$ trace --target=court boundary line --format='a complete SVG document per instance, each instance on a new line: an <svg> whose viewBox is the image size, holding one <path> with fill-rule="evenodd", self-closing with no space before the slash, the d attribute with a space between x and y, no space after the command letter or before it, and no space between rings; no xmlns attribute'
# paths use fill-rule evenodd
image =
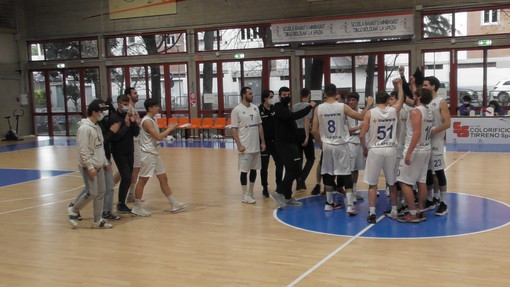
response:
<svg viewBox="0 0 510 287"><path fill-rule="evenodd" d="M346 247L352 242L358 238L367 231L375 225L376 224L370 224L367 226L340 246L317 263L312 267L305 272L286 287L291 287L296 285L310 274L321 266L334 256L344 249ZM382 215L377 220L378 223L381 220L386 216Z"/></svg>

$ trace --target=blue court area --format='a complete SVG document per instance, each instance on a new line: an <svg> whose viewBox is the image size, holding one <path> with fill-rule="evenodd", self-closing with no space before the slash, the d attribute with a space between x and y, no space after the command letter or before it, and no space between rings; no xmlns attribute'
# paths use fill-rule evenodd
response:
<svg viewBox="0 0 510 287"><path fill-rule="evenodd" d="M52 177L73 172L74 171L42 170L18 169L10 169L0 168L0 187L16 184L29 181Z"/></svg>
<svg viewBox="0 0 510 287"><path fill-rule="evenodd" d="M5 152L17 151L21 150L37 148L49 146L72 146L76 145L76 139L60 138L49 138L47 139L43 139L36 141L31 142L27 142L19 141L8 145L0 146L0 153Z"/></svg>
<svg viewBox="0 0 510 287"><path fill-rule="evenodd" d="M449 152L489 152L510 153L510 144L471 144L467 143L459 144L448 143L447 145L446 143L446 151Z"/></svg>
<svg viewBox="0 0 510 287"><path fill-rule="evenodd" d="M401 223L386 216L359 236L363 238L376 238L399 239L424 238L454 236L469 234L486 231L510 224L510 206L504 203L489 199L465 194L453 193L448 193L448 216L436 216L433 209L426 212L427 221L419 223ZM366 219L368 215L368 206L367 191L359 191L367 200L357 202L358 215L351 217L342 209L324 212L325 197L321 196L308 197L300 200L305 204L301 207L290 207L275 211L275 217L280 221L290 226L308 231L341 236L355 236L369 225ZM384 195L384 191L380 191L376 206L377 218L381 216L384 210L390 209L389 198ZM345 196L335 194L335 201L340 202L345 201Z"/></svg>

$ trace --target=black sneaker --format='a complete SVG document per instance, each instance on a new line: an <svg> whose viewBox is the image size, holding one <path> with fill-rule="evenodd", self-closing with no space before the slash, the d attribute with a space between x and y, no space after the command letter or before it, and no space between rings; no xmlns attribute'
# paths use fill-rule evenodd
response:
<svg viewBox="0 0 510 287"><path fill-rule="evenodd" d="M320 193L320 184L316 184L312 191L311 190L311 195L319 195Z"/></svg>
<svg viewBox="0 0 510 287"><path fill-rule="evenodd" d="M79 212L78 211L76 218L78 221L82 221L82 218ZM72 207L74 206L74 202L71 202L68 206L68 207Z"/></svg>
<svg viewBox="0 0 510 287"><path fill-rule="evenodd" d="M268 198L269 196L269 194L267 186L265 186L264 188L263 186L263 190L262 193L264 197Z"/></svg>
<svg viewBox="0 0 510 287"><path fill-rule="evenodd" d="M298 179L296 183L296 190L305 190L307 189L306 185L304 181L300 179Z"/></svg>
<svg viewBox="0 0 510 287"><path fill-rule="evenodd" d="M440 202L438 209L436 210L435 215L439 216L443 216L447 214L448 213L447 206L444 202Z"/></svg>
<svg viewBox="0 0 510 287"><path fill-rule="evenodd" d="M112 220L119 220L122 218L114 214L110 211L106 211L108 212L104 212L102 213L102 217L103 219Z"/></svg>
<svg viewBox="0 0 510 287"><path fill-rule="evenodd" d="M436 206L440 204L440 199L436 197L433 197L433 201L432 201L435 207Z"/></svg>
<svg viewBox="0 0 510 287"><path fill-rule="evenodd" d="M426 211L431 210L435 208L435 203L434 205L433 201L430 200L426 200L425 205L425 207L423 211Z"/></svg>
<svg viewBox="0 0 510 287"><path fill-rule="evenodd" d="M399 216L405 215L405 214L409 213L409 210L407 205L402 205L397 211Z"/></svg>
<svg viewBox="0 0 510 287"><path fill-rule="evenodd" d="M121 214L127 214L131 213L131 209L124 203L118 203L117 206L117 212Z"/></svg>
<svg viewBox="0 0 510 287"><path fill-rule="evenodd" d="M374 214L370 214L367 218L368 223L371 224L376 224L377 222L376 215Z"/></svg>

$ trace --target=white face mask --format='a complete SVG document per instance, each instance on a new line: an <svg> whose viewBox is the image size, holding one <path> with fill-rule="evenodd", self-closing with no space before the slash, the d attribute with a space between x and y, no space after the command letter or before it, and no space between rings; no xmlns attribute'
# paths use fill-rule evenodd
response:
<svg viewBox="0 0 510 287"><path fill-rule="evenodd" d="M274 97L270 99L269 102L272 106L273 105L276 104L279 100L277 96L272 96Z"/></svg>
<svg viewBox="0 0 510 287"><path fill-rule="evenodd" d="M122 112L127 113L129 110L129 106L122 106L121 109Z"/></svg>

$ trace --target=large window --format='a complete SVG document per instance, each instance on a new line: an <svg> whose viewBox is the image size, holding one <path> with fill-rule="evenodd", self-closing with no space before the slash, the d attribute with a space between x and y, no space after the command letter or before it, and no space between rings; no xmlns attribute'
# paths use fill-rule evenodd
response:
<svg viewBox="0 0 510 287"><path fill-rule="evenodd" d="M197 50L200 51L231 50L240 49L251 49L275 46L271 43L270 30L269 25L261 25L259 26L242 27L234 28L229 28L210 30L197 31L196 35Z"/></svg>
<svg viewBox="0 0 510 287"><path fill-rule="evenodd" d="M174 32L147 34L126 35L116 36L109 36L105 37L107 54L107 57L132 56L157 55L162 55L185 52L187 51L186 44L186 33L183 31L174 31Z"/></svg>
<svg viewBox="0 0 510 287"><path fill-rule="evenodd" d="M31 88L31 94L33 102L34 112L34 121L35 133L38 135L60 135L71 136L76 135L79 121L86 116L86 107L94 98L100 98L99 83L99 68L76 68L74 69L44 70L30 72Z"/></svg>
<svg viewBox="0 0 510 287"><path fill-rule="evenodd" d="M29 42L29 57L30 61L40 61L63 60L72 60L81 59L98 58L98 45L97 38L83 38L85 39L67 40L44 41L40 42Z"/></svg>
<svg viewBox="0 0 510 287"><path fill-rule="evenodd" d="M460 11L442 12L423 12L423 38L434 38L457 37L488 35L505 34L510 33L510 5L500 6L500 9L490 9L486 10L480 9Z"/></svg>

